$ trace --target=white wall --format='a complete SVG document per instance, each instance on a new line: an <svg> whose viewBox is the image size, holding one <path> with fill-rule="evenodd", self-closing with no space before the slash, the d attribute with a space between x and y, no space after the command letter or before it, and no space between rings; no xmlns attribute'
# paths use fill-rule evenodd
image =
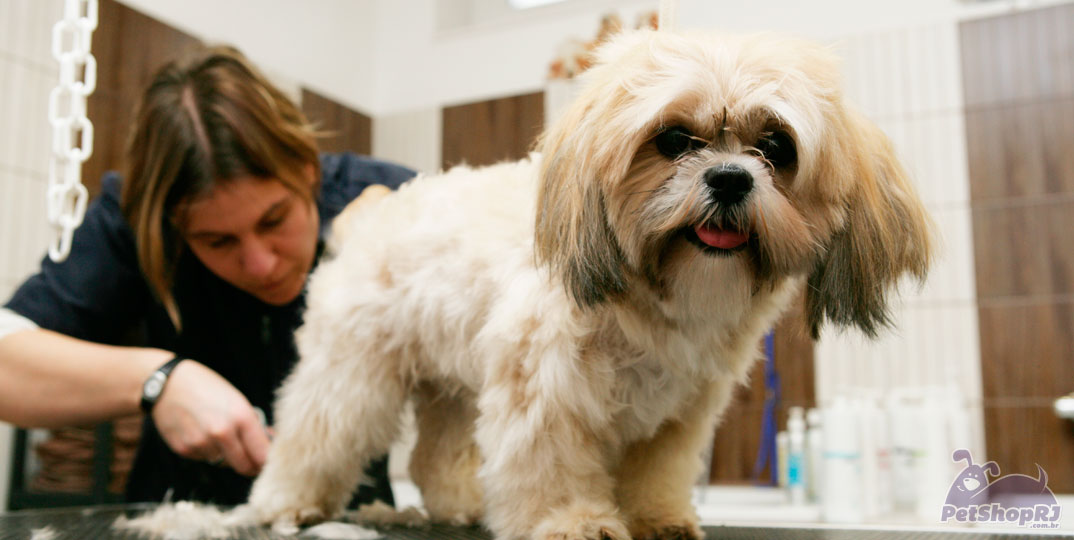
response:
<svg viewBox="0 0 1074 540"><path fill-rule="evenodd" d="M588 39L595 35L600 15L619 6L619 11L628 22L643 8L655 6L655 2L580 0L533 10L525 14L474 22L471 26L449 30L437 29L436 6L451 3L440 0L411 0L407 2L390 1L381 2L379 33L379 64L387 66L407 66L407 69L384 70L378 80L377 111L395 112L418 108L436 107L534 91L543 88L547 66L554 56L557 47L568 37Z"/></svg>
<svg viewBox="0 0 1074 540"><path fill-rule="evenodd" d="M276 78L292 79L315 91L367 113L376 113L375 81L378 77L376 32L379 2L375 0L208 0L118 0L123 4L154 17L209 43L228 43L236 46L265 71ZM410 2L391 2L404 5Z"/></svg>
<svg viewBox="0 0 1074 540"><path fill-rule="evenodd" d="M428 172L437 172L441 166L442 116L440 108L425 108L394 114L389 114L376 117L373 128L372 154L383 159L406 165L417 171Z"/></svg>
<svg viewBox="0 0 1074 540"><path fill-rule="evenodd" d="M601 14L617 11L629 26L640 12L657 8L658 0L575 0L518 13L492 8L496 0L184 0L118 0L204 40L236 44L268 72L285 76L375 117L533 91L543 87L545 70L559 45L569 38L592 38ZM770 0L754 6L735 0L679 0L680 27L741 31L775 30L826 39L960 19L1012 9L1058 3L1070 0L996 0L989 2L966 2L958 0L902 0L898 2L864 2L857 0Z"/></svg>
<svg viewBox="0 0 1074 540"><path fill-rule="evenodd" d="M384 69L377 78L376 102L370 108L379 113L397 112L529 92L543 88L546 68L558 46L570 37L588 39L595 35L600 15L615 11L631 26L639 12L658 8L658 0L575 0L518 13L502 13L488 8L489 0L379 0L377 66L406 66L406 69ZM926 25L1026 6L1056 3L1056 0L999 0L982 4L967 4L958 0L903 0L895 2L848 0L769 0L757 3L746 3L736 0L679 0L679 27L741 32L767 30L788 32L819 39L830 39L882 30ZM469 26L456 20L454 29L441 29L443 19L436 11L447 5L460 5L471 20Z"/></svg>

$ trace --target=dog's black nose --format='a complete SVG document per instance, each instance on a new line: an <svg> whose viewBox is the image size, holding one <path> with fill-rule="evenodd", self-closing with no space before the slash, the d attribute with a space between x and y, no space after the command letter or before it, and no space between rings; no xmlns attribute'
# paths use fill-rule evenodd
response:
<svg viewBox="0 0 1074 540"><path fill-rule="evenodd" d="M710 187L713 199L721 204L730 205L736 204L744 200L753 188L753 179L751 174L744 168L736 164L722 164L704 171L704 181Z"/></svg>

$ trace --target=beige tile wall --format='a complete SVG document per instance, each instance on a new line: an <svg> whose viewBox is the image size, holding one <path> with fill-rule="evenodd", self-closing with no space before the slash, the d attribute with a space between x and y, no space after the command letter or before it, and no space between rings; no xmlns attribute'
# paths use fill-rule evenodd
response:
<svg viewBox="0 0 1074 540"><path fill-rule="evenodd" d="M35 268L48 243L49 236L45 221L45 192L49 159L50 129L47 119L48 93L56 83L58 70L50 52L51 26L62 17L62 2L57 0L6 0L0 3L0 254L0 296L6 298L18 283Z"/></svg>
<svg viewBox="0 0 1074 540"><path fill-rule="evenodd" d="M940 387L958 390L971 413L971 449L983 456L983 423L981 417L981 375L969 187L957 22L929 25L844 38L835 45L845 61L844 72L849 97L890 136L937 226L940 252L927 282L920 289L909 283L894 310L896 327L871 343L854 333L828 334L817 345L817 399L822 402L838 394L851 393L863 388L882 394L906 387Z"/></svg>
<svg viewBox="0 0 1074 540"><path fill-rule="evenodd" d="M2 0L0 4L0 298L5 301L19 283L35 269L49 242L49 231L45 219L45 202L51 130L47 120L48 93L57 82L58 68L51 55L51 28L62 16L63 4L62 0ZM0 509L6 508L11 459L10 446L11 427L0 422Z"/></svg>

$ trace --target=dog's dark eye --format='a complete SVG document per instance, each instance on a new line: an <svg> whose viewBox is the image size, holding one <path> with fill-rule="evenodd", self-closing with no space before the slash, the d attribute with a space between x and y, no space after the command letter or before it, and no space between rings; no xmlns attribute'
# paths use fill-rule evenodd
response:
<svg viewBox="0 0 1074 540"><path fill-rule="evenodd" d="M795 145L793 140L789 134L783 131L775 131L762 137L757 143L756 147L763 155L765 159L778 169L790 166L795 163L797 156Z"/></svg>
<svg viewBox="0 0 1074 540"><path fill-rule="evenodd" d="M699 146L699 141L696 140L690 131L680 126L673 126L665 129L655 136L654 142L658 151L663 155L669 158L674 159L678 158L687 152Z"/></svg>

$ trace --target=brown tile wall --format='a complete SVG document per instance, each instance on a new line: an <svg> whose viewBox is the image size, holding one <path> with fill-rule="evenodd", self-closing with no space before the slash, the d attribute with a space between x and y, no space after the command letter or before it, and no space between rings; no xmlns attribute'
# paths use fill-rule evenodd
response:
<svg viewBox="0 0 1074 540"><path fill-rule="evenodd" d="M998 463L1004 473L1036 474L1035 464L1040 464L1049 474L1049 486L1056 492L1074 493L1074 423L1058 419L1052 411L1053 399L1074 391L1074 211L1074 4L962 23L960 30L966 110L966 122L979 318L987 456Z"/></svg>
<svg viewBox="0 0 1074 540"><path fill-rule="evenodd" d="M544 92L527 94L443 108L442 114L442 163L445 170L452 166L465 163L471 165L487 165L502 161L522 158L530 151L543 126L544 116Z"/></svg>
<svg viewBox="0 0 1074 540"><path fill-rule="evenodd" d="M98 64L97 89L88 97L87 112L94 124L94 151L83 167L83 180L93 197L99 192L100 179L105 171L122 169L125 141L134 117L134 109L143 90L157 69L167 61L181 57L201 44L197 39L113 0L100 0L98 7L99 27L93 32L92 50Z"/></svg>
<svg viewBox="0 0 1074 540"><path fill-rule="evenodd" d="M301 106L307 118L322 135L318 141L319 148L326 152L336 152L349 151L365 155L372 154L372 119L367 116L316 92L306 89L302 89Z"/></svg>

